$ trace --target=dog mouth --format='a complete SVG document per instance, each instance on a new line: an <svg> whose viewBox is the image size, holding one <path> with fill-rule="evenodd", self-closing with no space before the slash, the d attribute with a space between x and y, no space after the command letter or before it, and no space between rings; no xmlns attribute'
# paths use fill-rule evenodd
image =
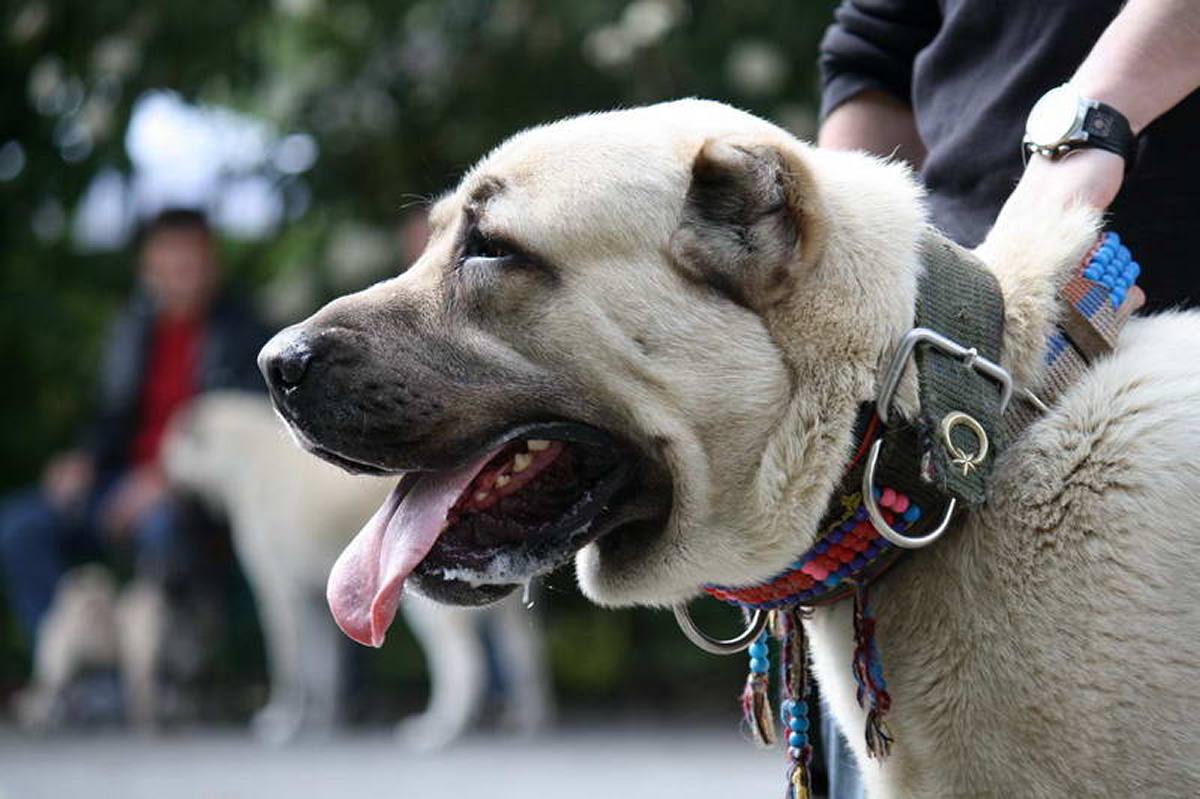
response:
<svg viewBox="0 0 1200 799"><path fill-rule="evenodd" d="M380 646L398 608L405 582L411 579L416 589L434 600L456 604L483 604L500 598L518 586L569 561L579 549L618 526L647 518L647 509L658 504L637 499L646 489L641 477L645 460L612 436L593 427L571 422L553 422L512 428L454 469L406 473L381 507L339 557L328 580L327 597L337 623L350 638L368 646Z"/></svg>

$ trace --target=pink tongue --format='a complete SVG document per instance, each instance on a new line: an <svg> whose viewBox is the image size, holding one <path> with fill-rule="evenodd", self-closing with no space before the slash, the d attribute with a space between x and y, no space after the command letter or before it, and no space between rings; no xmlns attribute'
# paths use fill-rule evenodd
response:
<svg viewBox="0 0 1200 799"><path fill-rule="evenodd" d="M327 600L337 624L352 639L361 644L380 647L398 609L405 579L428 553L445 527L447 513L497 450L460 469L422 476L401 500L398 486L342 553L333 567L327 585Z"/></svg>

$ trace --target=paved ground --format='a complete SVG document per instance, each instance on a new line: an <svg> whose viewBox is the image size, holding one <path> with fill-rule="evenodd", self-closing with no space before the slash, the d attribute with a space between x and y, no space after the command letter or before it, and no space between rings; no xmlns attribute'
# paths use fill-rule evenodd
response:
<svg viewBox="0 0 1200 799"><path fill-rule="evenodd" d="M532 741L476 737L446 752L428 755L406 753L386 734L304 742L282 749L265 748L234 732L211 732L151 741L118 734L37 740L0 732L0 799L371 799L393 797L408 799L476 797L483 799L740 799L783 795L782 752L757 750L732 729L648 729L642 726L566 730Z"/></svg>

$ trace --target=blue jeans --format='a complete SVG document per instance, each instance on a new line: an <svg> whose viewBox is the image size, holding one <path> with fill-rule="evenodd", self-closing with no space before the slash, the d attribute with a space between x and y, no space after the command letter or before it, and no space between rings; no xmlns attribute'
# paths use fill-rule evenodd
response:
<svg viewBox="0 0 1200 799"><path fill-rule="evenodd" d="M109 480L90 496L79 514L65 513L50 504L39 489L31 489L6 496L0 504L0 569L10 605L29 643L34 643L39 623L52 601L59 578L73 562L97 557L103 553L106 543L97 523L97 511L115 481ZM178 504L168 497L135 520L131 536L135 555L135 569L141 575L164 582L187 571L191 557L188 527Z"/></svg>
<svg viewBox="0 0 1200 799"><path fill-rule="evenodd" d="M825 744L826 762L829 784L829 799L862 799L864 795L864 788L861 775L857 767L855 758L828 708L823 702L820 707L822 738Z"/></svg>

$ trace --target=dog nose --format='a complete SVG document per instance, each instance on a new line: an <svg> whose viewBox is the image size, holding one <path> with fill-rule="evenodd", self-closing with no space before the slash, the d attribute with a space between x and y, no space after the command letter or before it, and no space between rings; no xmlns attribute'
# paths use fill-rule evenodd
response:
<svg viewBox="0 0 1200 799"><path fill-rule="evenodd" d="M305 336L300 331L288 328L275 335L261 350L258 357L258 366L271 389L281 391L297 387L303 380L313 356L312 349Z"/></svg>

